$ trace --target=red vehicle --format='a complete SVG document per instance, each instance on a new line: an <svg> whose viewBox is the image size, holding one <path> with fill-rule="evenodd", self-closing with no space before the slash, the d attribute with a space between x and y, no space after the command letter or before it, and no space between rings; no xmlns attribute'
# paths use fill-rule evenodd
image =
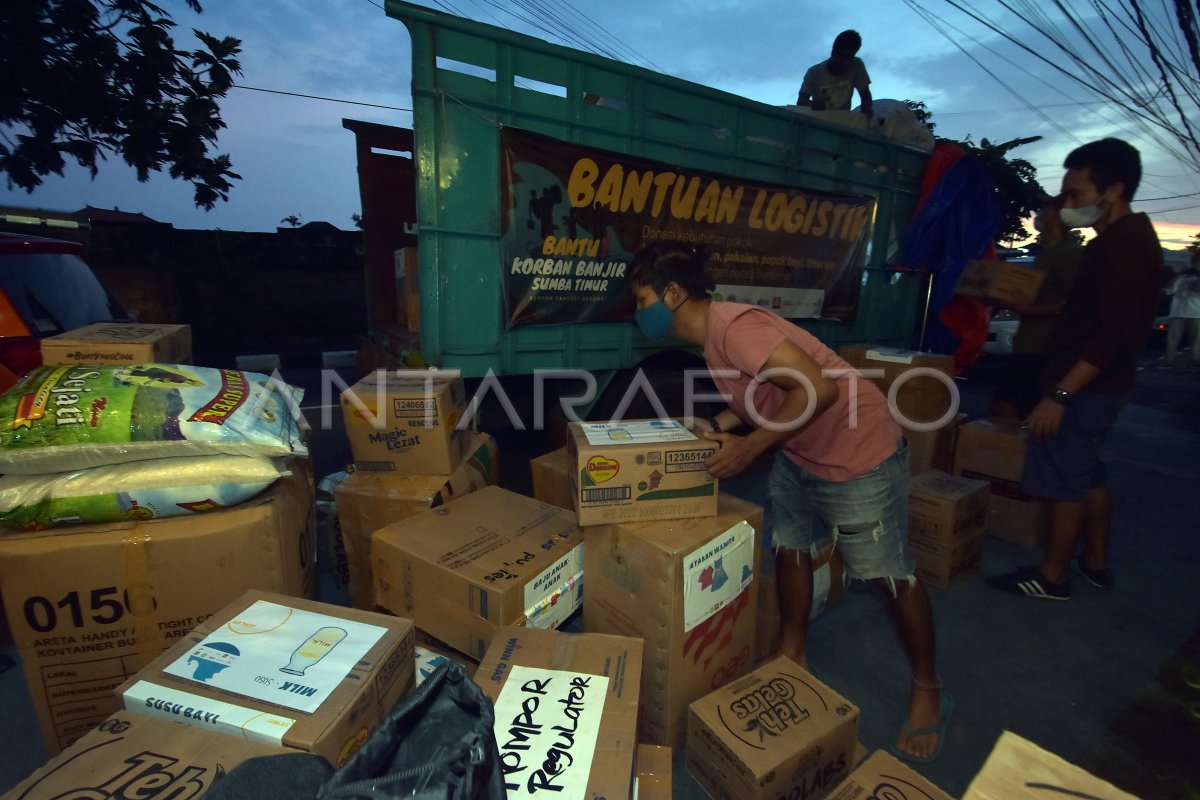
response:
<svg viewBox="0 0 1200 800"><path fill-rule="evenodd" d="M127 313L101 283L83 258L83 247L75 242L0 232L0 391L8 389L19 376L42 364L40 339L96 322L131 319Z"/></svg>

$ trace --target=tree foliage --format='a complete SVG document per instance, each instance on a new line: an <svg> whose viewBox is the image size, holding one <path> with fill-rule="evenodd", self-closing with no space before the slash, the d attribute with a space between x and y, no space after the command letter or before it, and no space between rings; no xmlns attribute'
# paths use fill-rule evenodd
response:
<svg viewBox="0 0 1200 800"><path fill-rule="evenodd" d="M1002 221L996 236L997 241L1024 240L1028 235L1024 227L1024 221L1041 207L1046 192L1038 181L1036 168L1027 160L1009 157L1009 152L1018 147L1041 140L1040 136L1013 139L1002 143L994 143L983 137L977 146L969 138L958 143L969 154L979 159L987 168L994 182Z"/></svg>
<svg viewBox="0 0 1200 800"><path fill-rule="evenodd" d="M218 200L227 200L232 181L239 179L227 154L213 154L218 132L224 127L218 102L233 85L233 76L240 73L240 40L192 30L201 47L190 51L177 49L171 35L175 24L161 7L145 0L18 0L0 3L0 135L0 168L9 183L31 192L50 174L62 175L69 158L97 175L100 161L117 154L136 171L139 181L147 180L151 171L167 170L171 177L192 182L196 205L210 210ZM191 10L201 12L200 0L184 0Z"/></svg>

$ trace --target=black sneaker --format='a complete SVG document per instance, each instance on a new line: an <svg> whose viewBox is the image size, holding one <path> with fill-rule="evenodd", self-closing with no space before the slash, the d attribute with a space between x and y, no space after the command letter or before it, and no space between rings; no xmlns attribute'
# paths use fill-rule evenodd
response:
<svg viewBox="0 0 1200 800"><path fill-rule="evenodd" d="M1107 590L1113 588L1114 581L1111 569L1107 567L1095 570L1087 568L1081 557L1077 557L1072 560L1072 566L1073 570L1081 575L1094 587Z"/></svg>
<svg viewBox="0 0 1200 800"><path fill-rule="evenodd" d="M987 577L985 582L994 589L1012 594L1023 595L1034 598L1052 600L1069 600L1071 595L1070 583L1065 581L1060 584L1054 584L1047 580L1036 566L1031 566L1009 573Z"/></svg>

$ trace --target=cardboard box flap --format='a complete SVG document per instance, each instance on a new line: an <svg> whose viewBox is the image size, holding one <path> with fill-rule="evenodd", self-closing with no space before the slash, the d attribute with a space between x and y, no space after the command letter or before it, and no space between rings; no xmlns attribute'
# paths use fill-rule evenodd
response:
<svg viewBox="0 0 1200 800"><path fill-rule="evenodd" d="M972 781L961 800L1039 800L1050 796L1068 798L1094 798L1098 800L1139 800L1134 796L1121 790L1010 731L1004 731L982 768Z"/></svg>
<svg viewBox="0 0 1200 800"><path fill-rule="evenodd" d="M892 800L953 800L950 796L898 759L881 750L877 750L855 768L849 776L829 794L827 800L860 800L871 797Z"/></svg>

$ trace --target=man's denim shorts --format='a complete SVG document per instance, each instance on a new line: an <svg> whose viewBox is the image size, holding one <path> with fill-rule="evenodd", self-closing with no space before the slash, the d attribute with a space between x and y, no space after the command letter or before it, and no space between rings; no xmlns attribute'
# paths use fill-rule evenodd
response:
<svg viewBox="0 0 1200 800"><path fill-rule="evenodd" d="M1021 488L1026 494L1055 501L1084 502L1091 489L1107 487L1107 468L1102 458L1103 441L1127 401L1126 397L1098 391L1089 391L1085 389L1065 409L1058 434L1042 442L1029 441Z"/></svg>
<svg viewBox="0 0 1200 800"><path fill-rule="evenodd" d="M846 575L850 578L912 580L915 566L908 547L909 457L906 444L901 440L895 453L870 472L849 481L833 482L816 477L799 466L782 451L778 452L768 479L767 508L771 523L774 547L808 552L815 555L832 540L843 554Z"/></svg>

